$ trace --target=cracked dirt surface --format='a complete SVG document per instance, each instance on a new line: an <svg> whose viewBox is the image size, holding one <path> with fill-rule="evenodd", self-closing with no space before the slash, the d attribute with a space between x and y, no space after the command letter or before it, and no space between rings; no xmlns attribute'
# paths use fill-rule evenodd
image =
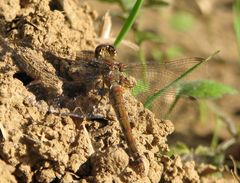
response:
<svg viewBox="0 0 240 183"><path fill-rule="evenodd" d="M132 96L127 88L124 94L125 104L130 120L133 135L136 140L139 151L143 159L145 170L144 175L139 175L132 164L130 153L115 112L107 88L102 97L99 93L101 82L96 81L93 85L85 81L82 77L77 85L65 86L61 65L62 60L67 59L75 60L77 50L93 50L96 45L94 40L97 36L94 29L94 24L98 14L85 4L77 5L75 0L66 3L46 0L40 1L13 1L0 3L0 8L7 11L2 11L1 28L1 34L4 39L1 45L0 60L0 126L1 130L0 161L1 180L5 182L108 182L149 182L153 183L164 182L201 182L193 162L182 163L180 157L169 158L160 154L168 150L167 136L173 132L174 127L171 121L156 119L154 115ZM41 78L42 64L46 64L51 77L46 81ZM27 65L21 64L22 58L36 65L32 68ZM103 117L87 119L90 114L94 116L99 115ZM9 12L14 3L18 10ZM78 116L65 115L74 111ZM24 49L22 42L31 48ZM85 113L85 119L78 118ZM51 83L51 78L56 80Z"/></svg>

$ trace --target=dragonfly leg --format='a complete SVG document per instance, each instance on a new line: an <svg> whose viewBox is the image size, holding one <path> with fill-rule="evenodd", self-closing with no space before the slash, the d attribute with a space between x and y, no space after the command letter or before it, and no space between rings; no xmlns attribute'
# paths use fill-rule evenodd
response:
<svg viewBox="0 0 240 183"><path fill-rule="evenodd" d="M68 111L61 111L61 109L56 109L51 106L50 105L48 112L52 114L56 114L60 116L66 116L75 117L81 119L85 119L86 117L87 116L75 113L76 112L75 109L78 110L75 108L73 113Z"/></svg>
<svg viewBox="0 0 240 183"><path fill-rule="evenodd" d="M101 120L105 119L105 117L99 114L93 114L87 115L83 113L81 107L77 107L72 111L74 112L65 111L61 111L61 109L54 109L51 105L48 111L48 112L52 114L56 114L62 116L69 116L71 117L80 119L85 120ZM83 114L81 114L75 113L77 112L75 111L80 109L82 113Z"/></svg>
<svg viewBox="0 0 240 183"><path fill-rule="evenodd" d="M96 106L98 107L102 100L104 96L104 94L105 82L102 82L102 86L100 90L101 90L99 93L99 94L101 97L97 103ZM103 76L102 75L102 77L103 77Z"/></svg>

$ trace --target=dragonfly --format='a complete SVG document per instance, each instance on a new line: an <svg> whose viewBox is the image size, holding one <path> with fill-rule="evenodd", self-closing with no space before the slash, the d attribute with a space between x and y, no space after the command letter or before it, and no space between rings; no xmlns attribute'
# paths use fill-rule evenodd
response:
<svg viewBox="0 0 240 183"><path fill-rule="evenodd" d="M124 73L125 65L121 63L116 61L117 56L117 52L113 45L107 44L99 44L95 49L95 51L87 51L78 53L78 60L80 61L76 63L81 65L84 63L86 64L88 68L91 67L91 73L94 73L95 77L102 76L104 84L109 88L109 93L113 100L113 106L115 111L117 115L118 121L119 121L124 135L132 156L134 160L133 164L139 173L143 174L145 167L144 169L144 164L137 147L136 141L132 134L132 130L130 125L128 113L125 106L124 101L123 92L124 94L124 87L129 87L129 88L133 87L133 82L130 81ZM79 73L78 71L74 70L74 73L69 74L72 76ZM76 68L77 67L75 62L73 67ZM77 75L75 78L79 78Z"/></svg>
<svg viewBox="0 0 240 183"><path fill-rule="evenodd" d="M133 88L135 84L134 80L131 80L129 76L124 72L127 71L131 74L135 72L137 77L140 73L136 69L142 69L142 66L138 64L131 64L127 65L117 61L117 51L115 47L110 44L101 44L96 47L94 51L88 50L79 52L76 60L74 61L66 59L61 59L60 74L59 74L61 78L65 78L68 82L63 81L63 79L59 79L51 70L52 65L41 60L38 62L43 63L42 66L36 66L35 63L31 63L31 60L35 60L40 58L33 58L35 51L24 46L17 46L15 50L8 46L7 42L0 36L0 43L5 49L10 51L18 62L17 65L24 71L32 77L39 80L42 85L50 90L54 90L56 95L63 95L65 88L73 86L83 82L88 85L90 81L94 81L101 77L104 85L108 88L110 97L113 99L112 105L115 111L129 149L131 157L133 158L133 164L141 175L145 169L144 163L141 155L137 147L136 139L133 136L129 118L124 99L124 94L125 88ZM177 60L156 65L149 65L148 69L151 77L153 73L158 75L159 80L153 77L149 79L154 81L150 84L162 83L162 86L167 85L168 81L176 79L177 73L181 72L185 69L186 70L191 65L198 64L204 61L206 59L194 57L192 58ZM165 76L170 77L167 79L161 78L161 76ZM45 52L44 54L49 56L49 53ZM146 90L149 92L150 88ZM63 83L69 83L66 85ZM144 95L143 93L140 98Z"/></svg>

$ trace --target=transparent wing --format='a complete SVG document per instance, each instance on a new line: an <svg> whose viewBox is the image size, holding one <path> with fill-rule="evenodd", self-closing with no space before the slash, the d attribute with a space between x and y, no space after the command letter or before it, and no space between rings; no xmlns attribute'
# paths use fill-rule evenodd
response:
<svg viewBox="0 0 240 183"><path fill-rule="evenodd" d="M132 90L133 94L142 102L145 103L148 98L154 95L162 89L169 85L169 84L173 82L183 74L196 65L204 61L206 59L195 57L187 58L164 62L159 63L155 62L149 62L144 65L138 63L134 64L132 63L127 65L125 71L127 75L132 76L137 79L137 84ZM150 107L154 112L156 114L161 117L165 114L172 103L174 102L177 91L177 85L176 83L170 87L162 92L160 96L155 99ZM206 67L199 67L202 69L197 69L182 79L181 82L192 80L195 80L201 78L206 75L206 71L207 71ZM87 52L79 52L78 57L80 59L87 63L94 62L94 52L85 51ZM91 80L91 76L89 73L85 79L87 80Z"/></svg>
<svg viewBox="0 0 240 183"><path fill-rule="evenodd" d="M135 64L129 64L126 69L126 73L136 78L137 80L137 85L132 89L133 93L141 102L145 103L148 98L154 95L173 82L182 75L197 64L201 63L206 59L195 57L191 57L193 58L188 58L159 63L155 62L151 62L145 65ZM177 82L170 87L169 86L167 90L163 90L160 96L155 99L150 107L154 112L160 116L166 113L172 102L174 102L177 91ZM179 82L183 82L191 80L196 80L202 78L207 75L207 65L205 64L195 70L186 76L182 78Z"/></svg>
<svg viewBox="0 0 240 183"><path fill-rule="evenodd" d="M129 64L126 70L127 73L137 79L137 86L133 89L138 98L144 103L148 97L153 95L161 89L165 87L170 83L177 79L181 74L185 72L196 64L205 60L201 58L188 58L186 59L182 59L166 62L159 63L155 62L150 62L146 65L136 64ZM49 61L56 69L56 74L64 78L74 82L85 83L87 84L94 80L101 75L101 70L104 69L104 64L94 65L98 63L94 55L94 51L82 51L77 54L77 60L69 60L61 58L55 57L57 56L46 54L48 53L39 48L42 52L45 59ZM164 91L161 96L156 100L154 102L152 106L153 110L158 114L162 109L173 101L176 94L176 85L172 85L174 86L168 88L168 90ZM206 74L206 69L204 72L200 72L200 74L195 70L184 80L195 79L199 78ZM66 65L61 66L64 62Z"/></svg>

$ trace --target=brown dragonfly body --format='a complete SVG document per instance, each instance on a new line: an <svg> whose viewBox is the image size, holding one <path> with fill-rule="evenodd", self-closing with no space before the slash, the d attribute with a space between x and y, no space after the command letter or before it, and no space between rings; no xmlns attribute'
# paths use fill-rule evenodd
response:
<svg viewBox="0 0 240 183"><path fill-rule="evenodd" d="M127 81L125 77L122 72L125 66L120 63L116 62L115 63L116 52L115 48L113 46L109 45L99 45L95 50L95 57L98 61L102 61L102 63L107 65L107 69L102 73L104 78L104 82L107 84L110 89L110 95L113 99L114 103L114 108L117 115L127 142L129 148L131 152L131 154L134 159L134 164L139 172L143 172L144 170L144 165L138 150L137 147L135 139L132 134L132 131L129 120L128 113L125 106L123 94L124 94L124 87L121 85L129 85L125 82Z"/></svg>

